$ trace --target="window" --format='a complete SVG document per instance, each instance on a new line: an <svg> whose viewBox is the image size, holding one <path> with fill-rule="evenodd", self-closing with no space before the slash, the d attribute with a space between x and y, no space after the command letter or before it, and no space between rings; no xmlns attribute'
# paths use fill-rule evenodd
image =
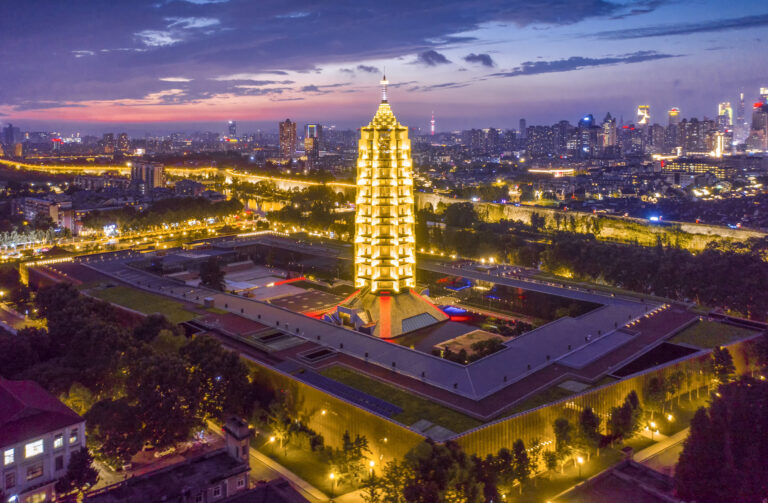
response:
<svg viewBox="0 0 768 503"><path fill-rule="evenodd" d="M54 438L54 440L53 445L54 449L58 449L62 447L63 447L64 443L63 438L63 434L57 434Z"/></svg>
<svg viewBox="0 0 768 503"><path fill-rule="evenodd" d="M245 487L245 478L243 477L237 480L237 486L238 488L242 488Z"/></svg>
<svg viewBox="0 0 768 503"><path fill-rule="evenodd" d="M60 455L55 458L55 470L58 471L62 470L64 467L64 461L63 456Z"/></svg>
<svg viewBox="0 0 768 503"><path fill-rule="evenodd" d="M72 444L76 443L78 440L78 429L76 428L71 430L70 434L69 443Z"/></svg>
<svg viewBox="0 0 768 503"><path fill-rule="evenodd" d="M242 456L246 456L248 453L248 447L247 445L243 445L242 448Z"/></svg>
<svg viewBox="0 0 768 503"><path fill-rule="evenodd" d="M220 497L222 492L221 490L221 486L220 485L213 488L213 497L216 498Z"/></svg>
<svg viewBox="0 0 768 503"><path fill-rule="evenodd" d="M25 445L25 458L33 457L44 452L44 448L43 439L41 439L31 442Z"/></svg>
<svg viewBox="0 0 768 503"><path fill-rule="evenodd" d="M16 483L16 473L14 472L10 472L5 474L5 488L8 489L15 487Z"/></svg>
<svg viewBox="0 0 768 503"><path fill-rule="evenodd" d="M198 503L203 503L203 493L199 493L196 495L196 499L195 502Z"/></svg>
<svg viewBox="0 0 768 503"><path fill-rule="evenodd" d="M27 471L27 477L26 475L27 480L31 480L39 477L43 475L43 465L42 461L28 466Z"/></svg>
<svg viewBox="0 0 768 503"><path fill-rule="evenodd" d="M15 451L12 447L11 449L6 449L4 452L4 465L6 466L10 464L14 463L15 457Z"/></svg>

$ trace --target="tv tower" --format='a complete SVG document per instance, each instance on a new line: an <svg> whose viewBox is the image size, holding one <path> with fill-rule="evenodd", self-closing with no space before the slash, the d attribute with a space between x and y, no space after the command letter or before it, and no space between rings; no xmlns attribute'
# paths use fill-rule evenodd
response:
<svg viewBox="0 0 768 503"><path fill-rule="evenodd" d="M434 111L432 111L431 119L430 124L430 128L431 136L434 136L435 132L435 120Z"/></svg>

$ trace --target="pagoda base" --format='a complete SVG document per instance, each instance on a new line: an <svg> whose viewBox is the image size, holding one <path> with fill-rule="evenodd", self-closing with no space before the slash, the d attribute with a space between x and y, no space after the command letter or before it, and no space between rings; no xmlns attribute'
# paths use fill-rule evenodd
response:
<svg viewBox="0 0 768 503"><path fill-rule="evenodd" d="M396 294L375 294L366 289L359 292L353 297L343 304L338 306L334 314L337 322L351 326L360 331L384 339L390 339L447 320L448 316L428 300L413 290Z"/></svg>

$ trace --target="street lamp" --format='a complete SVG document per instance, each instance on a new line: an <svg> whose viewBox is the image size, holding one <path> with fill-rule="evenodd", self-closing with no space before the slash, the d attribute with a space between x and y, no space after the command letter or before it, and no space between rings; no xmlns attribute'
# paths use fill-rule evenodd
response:
<svg viewBox="0 0 768 503"><path fill-rule="evenodd" d="M581 478L581 470L583 463L584 465L584 461L583 457L579 456L577 457L578 471L578 477Z"/></svg>
<svg viewBox="0 0 768 503"><path fill-rule="evenodd" d="M376 463L372 460L369 461L370 475L373 476L373 473L375 464Z"/></svg>
<svg viewBox="0 0 768 503"><path fill-rule="evenodd" d="M335 498L334 497L335 476L335 474L334 473L330 473L329 476L329 477L331 481L331 499Z"/></svg>

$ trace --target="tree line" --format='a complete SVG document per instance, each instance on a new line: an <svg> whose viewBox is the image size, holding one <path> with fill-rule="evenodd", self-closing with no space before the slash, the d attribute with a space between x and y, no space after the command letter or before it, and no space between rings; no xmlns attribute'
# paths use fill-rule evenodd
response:
<svg viewBox="0 0 768 503"><path fill-rule="evenodd" d="M158 200L142 211L130 206L118 209L92 212L83 217L83 225L88 228L95 229L100 229L107 225L115 225L122 231L131 231L142 230L167 224L179 223L191 220L203 220L209 218L220 218L239 213L243 209L243 205L238 199L231 199L226 201L214 202L202 197L180 197Z"/></svg>

